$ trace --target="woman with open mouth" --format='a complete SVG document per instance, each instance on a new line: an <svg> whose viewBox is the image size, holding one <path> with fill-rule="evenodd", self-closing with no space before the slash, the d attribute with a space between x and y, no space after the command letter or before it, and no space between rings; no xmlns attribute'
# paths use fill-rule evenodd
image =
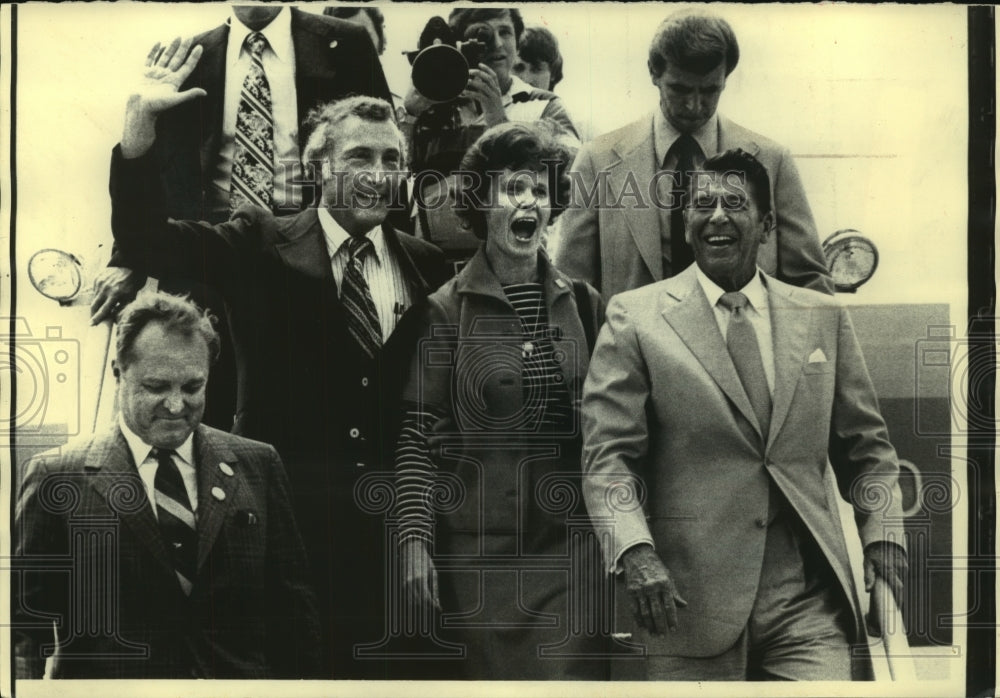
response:
<svg viewBox="0 0 1000 698"><path fill-rule="evenodd" d="M600 295L587 284L571 280L553 267L541 244L542 232L567 200L569 154L545 124L504 123L488 130L471 146L462 161L457 213L483 243L461 272L414 310L425 328L404 394L407 410L396 455L396 501L403 594L441 657L465 657L440 664L451 677L474 679L606 679L605 642L607 595L591 527L580 494L579 400L595 333L604 319Z"/></svg>

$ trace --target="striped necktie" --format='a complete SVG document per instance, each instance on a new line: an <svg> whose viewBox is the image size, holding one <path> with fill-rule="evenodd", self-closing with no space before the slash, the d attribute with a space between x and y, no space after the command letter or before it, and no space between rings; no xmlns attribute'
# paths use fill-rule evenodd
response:
<svg viewBox="0 0 1000 698"><path fill-rule="evenodd" d="M259 32L253 32L247 36L245 45L250 53L251 63L242 87L238 108L231 179L230 208L231 213L244 204L250 204L271 209L273 200L274 164L274 126L271 91L263 66L262 55L268 44L266 38Z"/></svg>
<svg viewBox="0 0 1000 698"><path fill-rule="evenodd" d="M722 295L718 303L731 311L731 315L726 336L727 346L740 379L759 423L765 444L770 426L772 407L771 391L768 386L762 358L756 334L746 314L745 308L749 301L744 294L737 292L729 292Z"/></svg>
<svg viewBox="0 0 1000 698"><path fill-rule="evenodd" d="M180 472L173 458L175 451L167 449L154 449L152 454L158 462L154 483L158 522L178 579L185 595L190 595L196 570L197 558L197 538L195 516Z"/></svg>
<svg viewBox="0 0 1000 698"><path fill-rule="evenodd" d="M348 329L363 350L370 358L374 358L382 344L382 335L381 326L371 292L363 274L363 267L366 255L373 250L373 243L369 238L360 236L350 236L346 242L350 256L344 271L341 292L341 301L346 312Z"/></svg>

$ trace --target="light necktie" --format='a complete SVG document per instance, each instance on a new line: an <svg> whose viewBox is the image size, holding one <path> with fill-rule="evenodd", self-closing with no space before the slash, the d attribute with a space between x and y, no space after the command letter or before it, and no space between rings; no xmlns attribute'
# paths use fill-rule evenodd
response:
<svg viewBox="0 0 1000 698"><path fill-rule="evenodd" d="M371 292L363 274L364 259L373 249L373 242L366 237L350 236L346 243L350 256L344 271L341 292L341 299L346 315L349 330L362 349L370 358L374 358L382 344L381 326Z"/></svg>
<svg viewBox="0 0 1000 698"><path fill-rule="evenodd" d="M250 66L242 87L237 115L231 180L230 205L231 213L244 204L251 204L271 209L273 200L274 164L274 125L271 90L263 67L262 54L269 43L261 32L253 32L247 36L245 45L250 54Z"/></svg>
<svg viewBox="0 0 1000 698"><path fill-rule="evenodd" d="M173 459L174 451L165 449L154 449L152 454L158 462L154 483L158 522L173 563L177 577L185 594L190 595L196 571L197 559L197 537L195 516L180 472Z"/></svg>
<svg viewBox="0 0 1000 698"><path fill-rule="evenodd" d="M670 221L671 275L676 275L693 263L693 254L685 239L685 229L683 210L688 199L691 176L695 166L695 157L701 154L701 150L696 140L689 134L682 134L671 147L665 159L669 160L672 154L677 157L675 184L672 194L672 204Z"/></svg>
<svg viewBox="0 0 1000 698"><path fill-rule="evenodd" d="M760 426L764 442L766 442L771 420L772 402L756 334L746 314L747 298L744 294L737 292L730 292L722 295L718 303L729 310L731 314L726 337L727 347Z"/></svg>

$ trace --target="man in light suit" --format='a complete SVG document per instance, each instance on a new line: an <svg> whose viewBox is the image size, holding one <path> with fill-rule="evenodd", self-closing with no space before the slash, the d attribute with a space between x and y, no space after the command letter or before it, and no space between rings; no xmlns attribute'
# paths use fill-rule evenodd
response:
<svg viewBox="0 0 1000 698"><path fill-rule="evenodd" d="M827 295L791 286L763 273L756 264L758 250L773 226L767 171L753 156L737 149L707 160L692 185L692 204L685 212L687 238L697 263L675 277L615 296L610 304L587 377L582 407L586 504L596 527L611 530L604 553L609 570L624 571L625 587L636 619L632 638L646 644L648 655L641 678L697 680L791 679L846 679L868 675L858 647L866 638L836 507L829 504L824 479L829 458L841 494L853 503L864 553L866 585L882 576L900 599L906 565L896 461L848 312Z"/></svg>
<svg viewBox="0 0 1000 698"><path fill-rule="evenodd" d="M155 152L166 214L173 218L223 222L231 216L230 189L238 109L243 85L252 61L245 41L252 32L260 32L268 42L263 55L264 70L270 84L274 126L275 173L273 211L289 216L309 205L310 186L302 186L303 175L298 165L308 134L301 126L312 108L351 95L367 95L390 99L390 94L378 56L365 31L352 23L280 6L237 6L226 23L196 36L192 43L203 48L201 59L181 88L204 90L205 98L185 103L158 120ZM222 320L223 351L209 387L206 424L228 430L232 427L236 392L236 372L223 300L208 286L194 279L160 278L160 289L173 293L188 293ZM116 248L109 265L96 280L92 322L96 323L113 316L117 309L130 301L145 282L149 270Z"/></svg>
<svg viewBox="0 0 1000 698"><path fill-rule="evenodd" d="M17 678L41 678L46 658L56 648L52 678L315 678L319 667L319 627L302 544L292 511L287 475L273 447L200 425L210 362L218 352L219 339L207 317L194 304L169 294L144 294L122 312L114 371L118 384L119 420L113 429L30 461L16 509L15 557L26 569L15 575L14 638Z"/></svg>
<svg viewBox="0 0 1000 698"><path fill-rule="evenodd" d="M727 21L699 10L674 13L662 23L650 47L648 65L650 76L659 93L659 110L633 123L598 138L581 148L573 167L573 199L562 220L562 230L554 255L555 264L568 274L586 280L601 291L603 299L675 275L691 264L690 249L684 244L681 217L686 175L708 157L738 147L754 155L769 171L773 185L771 206L776 218L776 234L759 248L758 264L768 273L786 282L832 294L833 288L808 202L792 157L786 148L719 115L716 110L728 76L738 64L739 50L735 36Z"/></svg>
<svg viewBox="0 0 1000 698"><path fill-rule="evenodd" d="M295 508L316 582L321 622L329 650L326 656L334 678L388 678L400 664L355 654L360 646L377 644L388 631L385 599L387 579L384 521L376 498L365 485L378 482L379 472L392 470L400 407L398 400L418 329L405 312L448 278L442 253L429 243L395 231L385 220L394 196L393 178L403 167L403 140L388 102L367 96L335 101L318 112L303 157L321 165L322 184L315 198L322 204L293 216L277 217L262 207L245 205L222 225L166 218L153 153L159 116L201 94L195 90L177 92L201 56L201 48L185 41L147 67L146 81L128 101L123 138L112 157L112 229L120 247L156 273L203 280L218 290L227 302L238 364L239 387L234 432L273 444L287 464ZM370 316L347 300L361 293L370 295ZM359 339L358 326L364 320L365 335Z"/></svg>

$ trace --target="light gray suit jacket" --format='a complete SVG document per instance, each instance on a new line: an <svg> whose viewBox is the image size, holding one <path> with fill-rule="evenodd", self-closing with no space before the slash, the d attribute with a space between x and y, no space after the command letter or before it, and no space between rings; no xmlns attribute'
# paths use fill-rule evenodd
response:
<svg viewBox="0 0 1000 698"><path fill-rule="evenodd" d="M655 155L652 117L648 116L600 137L582 147L573 165L572 205L562 214L560 238L553 256L555 265L570 276L582 279L598 288L606 302L614 295L673 275L680 270L664 269L662 244L660 213L648 191L659 168ZM776 234L760 247L757 264L766 272L791 284L832 294L834 290L814 222L796 166L788 149L719 115L718 138L719 152L738 147L755 156L767 169L771 179L772 205L776 215ZM644 204L626 192L637 186Z"/></svg>
<svg viewBox="0 0 1000 698"><path fill-rule="evenodd" d="M692 266L676 277L620 295L611 301L585 384L582 408L586 504L597 529L612 527L603 552L610 568L627 547L651 539L689 606L679 610L679 629L662 637L648 637L650 653L686 656L714 656L733 646L750 615L762 569L770 479L776 483L817 542L855 611L854 642L865 639L844 538L836 509L829 503L823 477L830 459L842 495L854 504L862 544L888 539L903 545L897 458L878 409L876 397L847 311L830 296L791 286L766 276L773 336L776 381L771 424L765 447L752 409Z"/></svg>

